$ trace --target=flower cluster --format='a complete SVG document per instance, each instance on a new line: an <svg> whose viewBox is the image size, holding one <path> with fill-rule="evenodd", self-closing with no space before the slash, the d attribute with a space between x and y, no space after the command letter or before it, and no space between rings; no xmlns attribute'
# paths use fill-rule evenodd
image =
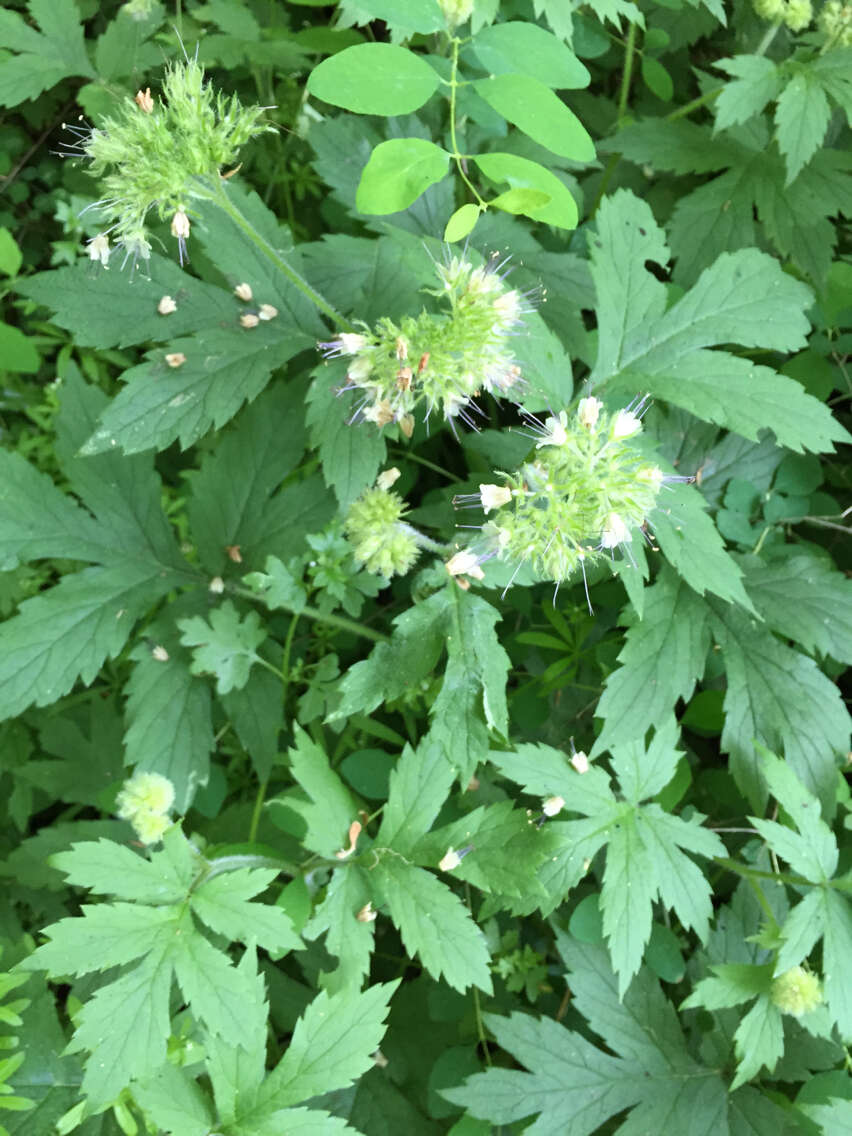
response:
<svg viewBox="0 0 852 1136"><path fill-rule="evenodd" d="M381 427L396 422L408 438L413 433L415 408L424 407L426 420L435 411L452 423L457 417L472 427L471 411L478 410L470 401L484 389L498 398L519 385L522 376L507 341L524 313L524 297L506 284L495 257L484 266L476 267L459 257L437 267L441 287L431 292L442 299L449 310L440 316L422 312L418 317L404 317L398 325L389 319L381 319L372 331L366 327L363 334L345 333L328 342L319 344L327 358L346 357L348 361L346 390L358 390L361 394L353 420L367 420Z"/></svg>
<svg viewBox="0 0 852 1136"><path fill-rule="evenodd" d="M847 47L852 46L852 2L843 3L839 0L827 0L819 14L819 23L820 29L826 37L826 47L836 46Z"/></svg>
<svg viewBox="0 0 852 1136"><path fill-rule="evenodd" d="M813 18L813 12L811 0L753 0L754 9L757 15L764 19L784 23L789 30L795 33L802 31L809 26Z"/></svg>
<svg viewBox="0 0 852 1136"><path fill-rule="evenodd" d="M400 496L388 490L400 474L395 468L381 474L375 487L367 489L350 507L344 523L344 531L350 543L356 563L365 567L368 571L389 579L395 575L403 575L411 568L419 555L419 533L402 520L407 507Z"/></svg>
<svg viewBox="0 0 852 1136"><path fill-rule="evenodd" d="M125 783L116 800L116 813L122 819L130 821L140 841L146 845L158 842L171 823L169 812L174 802L174 788L170 780L160 774L149 772L137 772Z"/></svg>
<svg viewBox="0 0 852 1136"><path fill-rule="evenodd" d="M98 204L103 213L115 221L108 231L134 260L150 256L150 246L146 225L148 212L154 208L162 221L168 219L182 259L190 232L189 201L203 193L197 179L217 176L221 167L234 164L240 147L253 137L273 127L258 124L263 107L243 108L235 97L228 98L205 84L203 69L193 60L169 65L163 84L164 101L153 98L149 89L128 100L117 115L106 119L101 129L73 128L78 139L68 152L92 160L91 174L102 177L107 194ZM105 264L105 234L99 234L93 241L98 257Z"/></svg>
<svg viewBox="0 0 852 1136"><path fill-rule="evenodd" d="M777 977L773 981L771 989L771 1002L783 1012L799 1017L817 1008L822 1002L822 992L819 977L800 966L796 966Z"/></svg>
<svg viewBox="0 0 852 1136"><path fill-rule="evenodd" d="M617 546L629 550L633 530L640 528L655 506L663 482L692 479L668 477L658 468L647 464L631 443L641 431L641 403L609 415L596 397L583 398L572 418L564 411L541 422L526 414L535 442L535 456L512 475L504 474L505 485L480 484L478 494L456 496L454 504L482 508L490 517L471 546L456 554L446 565L451 575L481 577L480 564L493 557L518 563L529 563L539 578L562 582L580 568L612 553Z"/></svg>

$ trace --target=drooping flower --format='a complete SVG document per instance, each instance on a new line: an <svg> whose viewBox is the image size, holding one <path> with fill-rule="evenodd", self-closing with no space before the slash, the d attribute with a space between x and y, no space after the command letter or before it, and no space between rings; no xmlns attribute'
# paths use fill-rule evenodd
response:
<svg viewBox="0 0 852 1136"><path fill-rule="evenodd" d="M103 267L107 267L111 251L108 236L102 233L97 236L88 242L87 249L89 258L93 261L100 261Z"/></svg>

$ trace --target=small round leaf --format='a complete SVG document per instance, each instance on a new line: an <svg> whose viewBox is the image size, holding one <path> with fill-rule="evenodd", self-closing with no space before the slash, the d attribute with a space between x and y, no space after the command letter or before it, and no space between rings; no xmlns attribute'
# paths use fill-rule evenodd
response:
<svg viewBox="0 0 852 1136"><path fill-rule="evenodd" d="M668 71L657 59L646 55L642 59L641 72L644 83L653 94L662 101L667 102L671 101L673 97L673 81Z"/></svg>
<svg viewBox="0 0 852 1136"><path fill-rule="evenodd" d="M364 214L383 215L397 212L408 208L426 188L442 179L446 173L450 155L432 142L417 138L390 140L379 144L373 151L362 173L356 196L356 208Z"/></svg>
<svg viewBox="0 0 852 1136"><path fill-rule="evenodd" d="M440 79L436 71L421 57L399 46L381 43L365 43L352 46L326 59L315 68L308 79L307 88L310 94L328 103L360 114L398 115L411 113L424 104L437 89Z"/></svg>
<svg viewBox="0 0 852 1136"><path fill-rule="evenodd" d="M473 229L481 212L477 205L469 203L462 206L454 212L448 221L443 236L445 242L452 243L465 238Z"/></svg>

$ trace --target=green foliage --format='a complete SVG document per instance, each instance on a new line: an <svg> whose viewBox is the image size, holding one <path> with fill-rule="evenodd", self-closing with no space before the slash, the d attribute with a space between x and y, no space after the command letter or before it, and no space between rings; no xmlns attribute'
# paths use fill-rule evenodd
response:
<svg viewBox="0 0 852 1136"><path fill-rule="evenodd" d="M849 4L800 0L591 0L348 0L291 4L12 0L0 16L0 429L0 878L0 1020L0 1132L15 1136L270 1136L285 1133L483 1136L486 1132L828 1134L850 1130L850 721L842 686L852 655L852 588L847 569L852 318L852 31Z"/></svg>

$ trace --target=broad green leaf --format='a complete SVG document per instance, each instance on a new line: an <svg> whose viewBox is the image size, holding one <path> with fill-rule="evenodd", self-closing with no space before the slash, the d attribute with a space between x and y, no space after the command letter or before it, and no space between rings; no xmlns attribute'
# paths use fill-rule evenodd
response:
<svg viewBox="0 0 852 1136"><path fill-rule="evenodd" d="M186 474L192 489L188 511L193 540L204 568L212 575L221 575L228 562L228 548L237 547L244 565L261 566L252 556L253 549L265 540L269 524L269 497L298 463L306 444L305 429L299 415L293 412L291 391L282 384L271 386L241 412L231 427L218 438L216 448L203 459L200 469Z"/></svg>
<svg viewBox="0 0 852 1136"><path fill-rule="evenodd" d="M0 272L11 277L16 276L21 266L23 259L23 255L16 241L7 228L0 228Z"/></svg>
<svg viewBox="0 0 852 1136"><path fill-rule="evenodd" d="M538 744L517 745L512 752L490 751L489 761L500 769L503 775L521 785L527 793L542 797L561 796L566 802L566 810L590 816L605 814L615 806L616 800L610 787L610 776L601 768L593 764L583 775L572 768L567 755L549 746Z"/></svg>
<svg viewBox="0 0 852 1136"><path fill-rule="evenodd" d="M80 14L73 0L30 0L28 6L31 15L41 29L41 34L29 27L18 13L8 9L0 11L0 44L20 54L0 60L0 105L11 107L34 98L66 77L74 75L95 78L85 48Z"/></svg>
<svg viewBox="0 0 852 1136"><path fill-rule="evenodd" d="M539 190L526 188L514 188L500 194L489 202L490 208L496 208L508 213L529 215L535 210L547 204L550 199L549 195Z"/></svg>
<svg viewBox="0 0 852 1136"><path fill-rule="evenodd" d="M764 1065L771 1074L784 1051L783 1026L781 1013L765 993L760 997L742 1019L735 1033L735 1051L740 1063L730 1089L735 1090L758 1073Z"/></svg>
<svg viewBox="0 0 852 1136"><path fill-rule="evenodd" d="M405 33L407 39L412 33L426 34L446 30L447 21L437 0L369 0L368 11L368 22L374 19L384 20L390 28Z"/></svg>
<svg viewBox="0 0 852 1136"><path fill-rule="evenodd" d="M85 887L97 893L111 895L140 903L160 904L177 903L183 899L191 883L191 874L180 874L177 865L162 852L157 853L149 860L119 844L102 838L73 844L70 851L57 853L51 857L51 865L66 874L68 883L78 887Z"/></svg>
<svg viewBox="0 0 852 1136"><path fill-rule="evenodd" d="M638 971L651 930L653 902L657 894L655 866L638 825L634 809L613 810L612 820L615 827L607 846L607 855L600 901L603 918L603 931L607 941L613 968L619 976L619 994L623 996L633 975Z"/></svg>
<svg viewBox="0 0 852 1136"><path fill-rule="evenodd" d="M714 130L718 132L741 123L762 112L768 103L776 98L782 87L782 81L775 63L765 56L751 55L740 55L719 60L712 66L732 77L714 102L715 123Z"/></svg>
<svg viewBox="0 0 852 1136"><path fill-rule="evenodd" d="M312 1002L298 1021L285 1054L260 1088L253 1119L333 1090L345 1088L369 1069L386 1029L388 1004L399 983L374 984L362 993L352 988L330 995L322 990Z"/></svg>
<svg viewBox="0 0 852 1136"><path fill-rule="evenodd" d="M166 952L177 930L175 909L171 907L142 907L127 903L116 903L82 907L83 917L64 918L45 930L52 938L26 959L22 965L29 969L44 969L53 976L86 974L131 962L152 951Z"/></svg>
<svg viewBox="0 0 852 1136"><path fill-rule="evenodd" d="M360 114L401 115L415 111L433 95L440 83L439 75L423 58L404 48L384 43L365 43L350 47L326 59L313 70L308 78L307 89L311 95L326 102Z"/></svg>
<svg viewBox="0 0 852 1136"><path fill-rule="evenodd" d="M323 899L302 931L303 938L313 940L325 933L324 946L338 961L337 969L321 974L321 985L332 993L346 987L360 989L364 978L369 972L375 932L375 923L360 921L355 917L371 900L371 885L365 872L356 864L342 866L334 871Z"/></svg>
<svg viewBox="0 0 852 1136"><path fill-rule="evenodd" d="M655 731L652 741L646 748L643 740L648 727L637 729L630 740L625 739L616 746L611 746L611 765L626 800L633 804L656 795L669 783L683 754L676 748L679 738L678 726L673 714L670 710L658 715L654 720Z"/></svg>
<svg viewBox="0 0 852 1136"><path fill-rule="evenodd" d="M124 739L126 764L138 770L156 772L165 776L174 784L176 807L182 813L188 808L198 787L206 785L209 777L209 757L214 747L210 686L191 673L184 658L171 656L165 660L155 657L147 644L140 644L130 653L135 664L125 687L127 728Z"/></svg>
<svg viewBox="0 0 852 1136"><path fill-rule="evenodd" d="M345 508L373 481L385 458L386 442L381 432L368 423L357 424L351 421L353 410L351 400L345 395L341 397L328 370L324 368L317 372L309 390L307 418L312 446L319 450L325 484L334 490L341 507ZM341 374L339 380L341 386L345 381Z"/></svg>
<svg viewBox="0 0 852 1136"><path fill-rule="evenodd" d="M22 603L18 614L0 626L0 719L15 716L30 705L47 705L67 694L79 677L86 685L93 682L105 660L116 656L122 649L136 621L153 602L184 581L175 573L167 574L159 565L124 561L105 567L93 567L63 578L53 588Z"/></svg>
<svg viewBox="0 0 852 1136"><path fill-rule="evenodd" d="M222 704L241 744L251 758L256 773L260 779L267 779L279 754L279 737L284 725L284 708L282 698L282 683L280 678L266 669L253 668L248 681L242 689L231 691L222 698Z"/></svg>
<svg viewBox="0 0 852 1136"><path fill-rule="evenodd" d="M787 184L791 184L822 143L832 113L826 94L818 79L810 78L807 71L801 71L794 75L778 98L775 116L779 147L787 162Z"/></svg>
<svg viewBox="0 0 852 1136"><path fill-rule="evenodd" d="M407 745L391 773L389 790L376 843L381 846L388 846L402 856L408 856L419 839L428 832L449 794L456 774L442 747L426 739L416 750Z"/></svg>
<svg viewBox="0 0 852 1136"><path fill-rule="evenodd" d="M588 133L574 114L545 84L527 74L505 73L474 81L474 89L491 107L535 141L558 155L580 162L590 162L595 160L595 147Z"/></svg>
<svg viewBox="0 0 852 1136"><path fill-rule="evenodd" d="M768 561L752 557L743 559L746 586L757 610L774 631L799 643L808 651L831 656L843 663L852 664L852 581L831 566L826 559L804 548L793 547L789 556Z"/></svg>
<svg viewBox="0 0 852 1136"><path fill-rule="evenodd" d="M713 633L724 654L727 678L722 749L729 753L733 778L756 811L762 811L768 794L754 745L755 739L777 754L783 752L804 786L820 800L823 808L834 809L836 765L849 748L849 717L836 688L811 659L787 647L752 620L710 598L706 600L713 611Z"/></svg>
<svg viewBox="0 0 852 1136"><path fill-rule="evenodd" d="M473 54L483 69L493 75L522 72L555 89L574 89L588 86L590 79L588 70L572 51L556 36L534 23L518 20L511 20L503 23L486 26L474 36L466 50Z"/></svg>
<svg viewBox="0 0 852 1136"><path fill-rule="evenodd" d="M473 160L485 176L498 183L507 182L511 188L530 189L546 193L550 199L547 204L536 207L529 215L534 220L553 225L559 228L572 229L576 227L578 219L577 205L565 185L550 171L536 162L508 153L494 152L475 156Z"/></svg>
<svg viewBox="0 0 852 1136"><path fill-rule="evenodd" d="M35 345L19 328L0 322L0 359L2 359L2 370L7 372L35 374L41 365L41 359Z"/></svg>
<svg viewBox="0 0 852 1136"><path fill-rule="evenodd" d="M302 816L309 827L305 843L310 850L326 857L333 857L337 851L348 845L347 834L352 822L357 819L356 805L337 773L332 770L325 754L299 726L295 726L295 745L289 751L292 776L310 800L304 801L289 796L281 801Z"/></svg>
<svg viewBox="0 0 852 1136"><path fill-rule="evenodd" d="M156 3L145 13L139 10L120 8L98 39L95 48L95 64L100 80L113 80L128 76L141 81L147 71L156 67L160 61L159 48L149 41L162 23L163 9Z"/></svg>
<svg viewBox="0 0 852 1136"><path fill-rule="evenodd" d="M823 958L824 991L828 1007L842 1037L848 1037L852 1032L852 992L848 978L848 962L852 948L852 903L847 896L826 888L822 894L824 931Z"/></svg>
<svg viewBox="0 0 852 1136"><path fill-rule="evenodd" d="M775 831L780 830L789 837L800 834L801 855L792 860L776 845L776 851L790 863L794 870L808 878L823 882L829 880L837 869L839 855L837 842L830 828L821 818L818 800L808 792L787 764L768 752L761 754L761 769L771 793L794 821L798 834L773 822L761 822L765 825L771 824ZM773 845L773 841L767 836L767 842Z"/></svg>
<svg viewBox="0 0 852 1136"><path fill-rule="evenodd" d="M164 449L178 438L184 450L213 427L219 428L229 421L247 401L252 401L266 386L274 369L314 342L302 333L276 325L274 319L251 329L240 328L235 316L236 328L211 331L197 339L180 339L170 343L167 350L150 351L148 360L124 373L125 386L102 414L100 424L82 450L87 456L118 447L128 454L150 449ZM174 367L167 362L166 355L184 355L187 360Z"/></svg>
<svg viewBox="0 0 852 1136"><path fill-rule="evenodd" d="M392 853L385 853L371 871L371 883L400 933L405 948L410 956L417 955L425 968L434 979L442 978L453 988L463 992L472 984L491 994L492 985L489 969L489 951L483 934L462 902L451 889L432 873L411 865Z"/></svg>
<svg viewBox="0 0 852 1136"><path fill-rule="evenodd" d="M230 1045L250 1050L256 1043L256 1023L255 1000L263 1000L262 988L258 989L256 972L237 968L225 952L214 946L201 934L193 933L192 921L187 912L175 938L171 959L176 977L185 1001L191 1005L193 1016L215 1035L226 1039Z"/></svg>
<svg viewBox="0 0 852 1136"><path fill-rule="evenodd" d="M362 213L370 215L385 215L406 209L431 185L441 180L447 173L450 154L430 141L417 138L400 138L383 142L372 151L370 158L362 173L356 196L356 207Z"/></svg>
<svg viewBox="0 0 852 1136"><path fill-rule="evenodd" d="M643 735L650 725L662 720L680 698L689 699L704 671L710 636L707 608L691 588L665 565L653 585L646 590L644 617L629 628L618 661L621 665L609 674L595 713L605 723L592 752L601 753L613 745Z"/></svg>
<svg viewBox="0 0 852 1136"><path fill-rule="evenodd" d="M260 624L260 616L254 611L249 611L243 620L229 599L210 613L209 622L200 616L179 620L178 627L182 630L181 643L192 648L193 661L190 666L191 673L196 675L207 674L215 676L218 693L225 694L234 689L241 689L248 680L251 667L257 659L256 649L266 638L267 634Z"/></svg>
<svg viewBox="0 0 852 1136"><path fill-rule="evenodd" d="M148 261L145 275L122 270L118 265L92 273L91 261L85 259L74 265L36 274L17 281L15 287L18 292L51 310L53 321L73 333L78 345L104 348L171 339L204 330L211 330L238 320L240 302L225 290L192 277L174 261L153 253ZM158 304L164 295L170 295L177 303L176 311L165 316L158 313Z"/></svg>
<svg viewBox="0 0 852 1136"><path fill-rule="evenodd" d="M274 954L299 949L302 945L289 916L278 906L250 901L259 893L267 888L278 873L273 869L239 869L218 875L204 881L193 891L190 902L193 912L216 933L226 936L229 940L246 942L253 938L264 949Z"/></svg>
<svg viewBox="0 0 852 1136"><path fill-rule="evenodd" d="M463 239L468 236L475 226L480 214L480 207L470 203L462 206L454 212L448 221L443 234L444 240L449 244Z"/></svg>

